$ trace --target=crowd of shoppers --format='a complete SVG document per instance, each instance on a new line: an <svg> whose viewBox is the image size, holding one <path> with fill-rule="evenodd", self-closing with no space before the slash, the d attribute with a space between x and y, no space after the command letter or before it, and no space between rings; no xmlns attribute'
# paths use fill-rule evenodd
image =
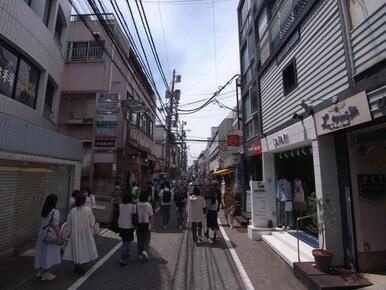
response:
<svg viewBox="0 0 386 290"><path fill-rule="evenodd" d="M149 260L149 252L151 237L151 231L155 229L154 224L154 215L159 209L162 216L162 223L164 231L168 228L172 203L175 205L177 223L180 230L185 228L185 215L192 232L192 237L194 244L204 243L203 233L210 243L216 242L219 228L218 221L218 213L221 205L224 209L226 219L233 227L233 220L234 203L232 195L225 192L220 193L220 187L215 184L208 184L202 187L182 181L171 183L167 181L160 184L149 182L141 188L135 183L126 191L119 190L115 196L116 204L110 229L118 233L122 240L121 252L119 261L121 266L127 265L130 255L130 243L137 237L138 259L145 262ZM66 221L60 229L60 213L56 206L58 200L56 195L52 194L47 196L41 212L41 220L36 248L36 252L34 266L37 270L37 276L42 280L53 280L56 276L50 272L53 266L61 263L61 247L64 243L63 259L74 262L74 272L83 275L86 271L87 263L98 258L98 254L94 237L99 228L94 217L96 205L95 197L87 187L82 190L73 190L69 202L69 213Z"/></svg>

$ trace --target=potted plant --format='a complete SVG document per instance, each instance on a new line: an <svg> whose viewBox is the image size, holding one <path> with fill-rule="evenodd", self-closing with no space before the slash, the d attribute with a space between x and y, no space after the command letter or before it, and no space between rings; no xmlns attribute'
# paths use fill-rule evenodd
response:
<svg viewBox="0 0 386 290"><path fill-rule="evenodd" d="M315 216L313 224L308 226L309 230L317 234L321 237L321 241L320 248L312 250L312 253L314 257L316 266L320 271L325 272L329 272L334 254L334 253L325 249L325 235L326 221L332 224L336 223L335 214L335 210L332 206L330 200L328 199L317 198L315 193L312 193L308 198L308 205L309 209Z"/></svg>

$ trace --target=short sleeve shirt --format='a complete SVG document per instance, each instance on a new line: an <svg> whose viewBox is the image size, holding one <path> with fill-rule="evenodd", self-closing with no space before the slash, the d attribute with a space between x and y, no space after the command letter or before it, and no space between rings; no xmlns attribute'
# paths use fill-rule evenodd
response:
<svg viewBox="0 0 386 290"><path fill-rule="evenodd" d="M137 204L137 208L138 222L140 223L144 223L148 224L150 221L150 217L153 216L153 210L152 205L148 202L140 202Z"/></svg>

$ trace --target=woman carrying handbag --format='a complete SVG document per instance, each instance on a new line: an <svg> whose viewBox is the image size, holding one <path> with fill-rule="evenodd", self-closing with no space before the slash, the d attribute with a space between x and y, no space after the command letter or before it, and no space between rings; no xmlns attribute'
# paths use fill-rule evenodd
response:
<svg viewBox="0 0 386 290"><path fill-rule="evenodd" d="M36 276L44 280L53 280L57 276L49 272L50 268L54 265L61 263L60 248L61 241L59 224L60 216L60 212L55 208L57 203L57 196L51 193L46 199L41 212L41 223L37 242L34 265L34 269L38 269Z"/></svg>
<svg viewBox="0 0 386 290"><path fill-rule="evenodd" d="M128 264L129 254L129 243L133 241L134 237L134 230L136 211L136 206L132 202L132 198L131 194L125 194L122 199L122 203L119 204L119 215L118 220L119 234L122 239L122 243L120 261L120 266L124 266Z"/></svg>

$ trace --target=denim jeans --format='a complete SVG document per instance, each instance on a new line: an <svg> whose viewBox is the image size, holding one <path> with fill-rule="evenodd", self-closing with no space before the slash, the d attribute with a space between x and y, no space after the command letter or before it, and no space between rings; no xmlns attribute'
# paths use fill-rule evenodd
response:
<svg viewBox="0 0 386 290"><path fill-rule="evenodd" d="M170 209L171 205L163 205L161 206L162 218L163 224L164 226L168 224L170 219Z"/></svg>
<svg viewBox="0 0 386 290"><path fill-rule="evenodd" d="M183 226L184 221L184 217L185 207L176 207L176 209L177 221L179 226Z"/></svg>
<svg viewBox="0 0 386 290"><path fill-rule="evenodd" d="M193 238L193 242L197 242L199 237L201 240L202 238L202 222L193 222L191 223ZM197 236L198 233L198 238Z"/></svg>
<svg viewBox="0 0 386 290"><path fill-rule="evenodd" d="M149 250L150 242L151 238L151 234L149 230L145 231L138 231L136 232L137 236L138 250L138 254L140 254L144 251L148 252Z"/></svg>
<svg viewBox="0 0 386 290"><path fill-rule="evenodd" d="M285 211L285 201L281 201L277 199L277 222L278 226L282 226L286 225L292 227L293 227L293 212L291 211ZM287 222L285 219L287 216Z"/></svg>
<svg viewBox="0 0 386 290"><path fill-rule="evenodd" d="M129 255L129 243L131 242L127 241L122 241L121 252L121 259L126 260L127 260L127 259Z"/></svg>

